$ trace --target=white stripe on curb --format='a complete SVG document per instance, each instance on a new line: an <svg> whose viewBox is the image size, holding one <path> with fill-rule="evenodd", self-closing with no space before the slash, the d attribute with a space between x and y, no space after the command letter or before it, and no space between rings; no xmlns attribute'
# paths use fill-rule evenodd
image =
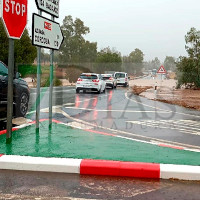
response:
<svg viewBox="0 0 200 200"><path fill-rule="evenodd" d="M80 174L80 164L82 160L80 159L76 159L56 158L43 158L37 157L17 156L13 156L5 155L1 157L0 158L0 169L13 170L35 171L50 172L69 173L76 174Z"/></svg>
<svg viewBox="0 0 200 200"><path fill-rule="evenodd" d="M180 165L160 164L160 174L161 172L160 178L163 179L171 179L188 180L200 180L200 166L196 166Z"/></svg>

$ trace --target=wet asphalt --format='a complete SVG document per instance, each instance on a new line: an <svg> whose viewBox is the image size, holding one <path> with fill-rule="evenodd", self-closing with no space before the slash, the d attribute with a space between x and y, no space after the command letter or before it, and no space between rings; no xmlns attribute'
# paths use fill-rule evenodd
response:
<svg viewBox="0 0 200 200"><path fill-rule="evenodd" d="M64 113L56 112L53 113L53 118L66 123L70 121L74 121L79 120L80 123L94 124L99 131L116 133L115 134L147 141L156 141L159 143L165 143L182 146L186 148L196 149L200 149L200 112L198 111L164 103L150 100L132 94L130 88L118 87L115 91L108 88L105 94L98 94L89 92L85 93L75 94L75 87L61 87L59 88L54 88L53 99L53 106L57 106ZM29 118L35 119L34 105L36 96L36 91L32 89L31 93L30 106L29 104L30 111ZM48 108L49 91L48 90L42 92L41 105L41 109ZM48 118L48 113L41 112L40 118Z"/></svg>
<svg viewBox="0 0 200 200"><path fill-rule="evenodd" d="M198 111L154 101L133 95L129 88L118 87L116 90L107 89L106 94L85 93L75 94L75 87L60 87L54 88L53 99L53 106L57 106L63 113L54 112L53 118L66 123L78 120L84 124L96 124L98 129L105 132L111 132L116 134L148 141L155 141L181 145L186 147L199 149L200 145L199 134L200 130L200 126L199 122L200 116ZM0 170L0 199L72 199L76 200L87 199L118 199L163 200L174 199L189 200L191 199L196 200L200 200L200 194L199 190L200 186L199 182L183 182L174 180L164 181L140 179L134 179L111 177L100 177L82 176L62 174L14 171L10 171ZM49 96L48 87L42 90L41 107L43 110L40 115L41 118L48 118L48 113L43 111L48 107L48 100ZM35 106L36 90L32 88L30 98L28 118L35 120Z"/></svg>
<svg viewBox="0 0 200 200"><path fill-rule="evenodd" d="M0 171L0 199L4 200L7 199L15 199L53 200L57 199L78 200L121 200L171 200L199 200L199 192L200 182L182 182L173 180L169 181L162 181L147 179L136 179L112 177L90 176L83 176L63 174L31 172L11 171Z"/></svg>

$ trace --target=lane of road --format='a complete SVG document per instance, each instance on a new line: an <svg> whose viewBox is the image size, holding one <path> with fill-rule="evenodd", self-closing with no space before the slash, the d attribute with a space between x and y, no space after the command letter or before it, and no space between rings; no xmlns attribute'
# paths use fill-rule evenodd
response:
<svg viewBox="0 0 200 200"><path fill-rule="evenodd" d="M165 142L175 145L185 145L188 147L195 149L200 149L200 143L199 136L200 134L199 111L188 109L182 107L154 101L134 95L127 88L119 87L115 90L108 89L105 94L85 93L75 94L75 87L59 87L54 89L53 102L53 106L61 109L64 113L58 113L55 111L53 117L66 123L72 120L79 120L79 122L92 124L105 129L102 131L113 131L122 136L127 136L133 138L138 138L149 141L153 141L157 140L160 142ZM48 88L43 88L43 91L41 101L41 118L48 118L48 97L49 95ZM35 117L35 102L36 94L34 88L31 91L31 96L29 108L31 108L29 114L29 118L34 119Z"/></svg>
<svg viewBox="0 0 200 200"><path fill-rule="evenodd" d="M165 181L161 181L148 179L140 179L124 178L112 177L90 176L68 175L70 174L55 173L25 172L0 170L0 199L12 199L49 200L61 199L70 200L103 200L107 199L112 200L150 200L159 200L163 199L168 200L174 199L189 200L199 200L199 191L200 183L196 182Z"/></svg>

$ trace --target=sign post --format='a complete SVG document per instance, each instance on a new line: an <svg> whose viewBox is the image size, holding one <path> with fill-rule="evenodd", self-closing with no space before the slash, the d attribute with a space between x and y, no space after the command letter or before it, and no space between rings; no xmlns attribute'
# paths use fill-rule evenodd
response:
<svg viewBox="0 0 200 200"><path fill-rule="evenodd" d="M53 64L54 50L59 50L64 38L59 24L54 21L54 17L59 17L59 0L50 1L48 0L35 0L37 7L39 11L39 15L35 14L33 14L32 35L32 43L33 45L38 46L38 71L41 71L40 60L40 50L39 50L41 47L50 49L50 78L49 97L49 128L53 127L52 126L52 107L53 85L53 71L54 69ZM38 83L37 87L37 99L38 103L36 115L36 129L40 130L39 129L39 125L40 105L40 83ZM51 15L51 20L43 17L41 15L41 11L43 11ZM38 73L38 82L40 81L40 76Z"/></svg>
<svg viewBox="0 0 200 200"><path fill-rule="evenodd" d="M40 107L41 93L40 89L41 81L41 47L37 47L37 89L36 104L36 132L39 132L39 127L40 111ZM39 10L38 13L40 15L42 15L42 11Z"/></svg>
<svg viewBox="0 0 200 200"><path fill-rule="evenodd" d="M14 66L14 40L16 39L20 39L23 33L27 23L27 9L28 11L27 3L28 5L27 0L15 0L11 1L5 0L0 0L0 16L2 20L5 30L9 39L9 45L8 66L8 83L7 104L7 128L6 143L11 143L12 139L12 127L13 107L13 88Z"/></svg>
<svg viewBox="0 0 200 200"><path fill-rule="evenodd" d="M6 143L9 144L12 142L12 125L13 107L13 86L14 68L14 39L10 38L9 39L9 48L8 65L8 84L7 101L7 128Z"/></svg>
<svg viewBox="0 0 200 200"><path fill-rule="evenodd" d="M160 66L159 70L156 72L159 74L161 74L161 79L163 82L163 74L166 74L167 72L163 65L161 66Z"/></svg>

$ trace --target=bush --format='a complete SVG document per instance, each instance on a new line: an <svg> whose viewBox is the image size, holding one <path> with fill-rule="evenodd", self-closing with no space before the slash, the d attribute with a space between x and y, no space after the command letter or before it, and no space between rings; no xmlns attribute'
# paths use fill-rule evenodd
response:
<svg viewBox="0 0 200 200"><path fill-rule="evenodd" d="M48 77L43 77L41 83L41 87L49 87L50 85L50 78ZM62 86L62 82L57 78L54 78L53 86Z"/></svg>
<svg viewBox="0 0 200 200"><path fill-rule="evenodd" d="M33 77L31 76L36 76L37 74L37 66L35 65L19 65L18 67L18 71L21 75L23 79L24 78L28 76Z"/></svg>

